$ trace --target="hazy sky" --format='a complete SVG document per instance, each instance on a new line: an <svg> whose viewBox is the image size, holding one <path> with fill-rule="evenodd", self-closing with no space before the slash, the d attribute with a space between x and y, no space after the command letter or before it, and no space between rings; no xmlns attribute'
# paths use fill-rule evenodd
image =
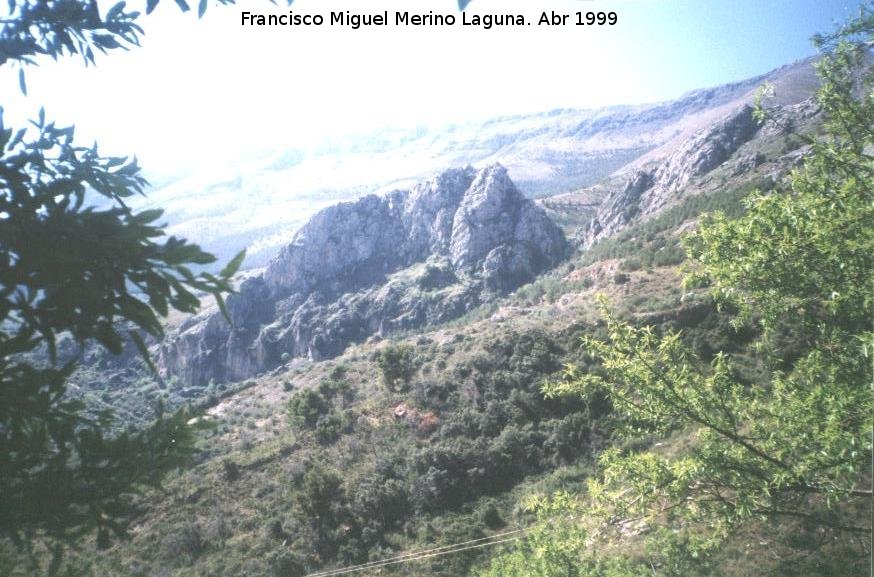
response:
<svg viewBox="0 0 874 577"><path fill-rule="evenodd" d="M562 107L589 108L613 104L650 102L671 99L691 89L744 79L814 53L808 38L816 31L827 31L857 10L858 0L473 0L468 13L521 13L535 22L541 11L613 10L620 20L616 27L538 27L480 29L475 27L346 29L334 27L242 27L241 11L288 12L288 7L273 7L265 0L242 0L235 6L211 6L203 20L179 12L171 0L163 0L154 14L142 20L146 33L142 48L98 57L97 68L85 68L80 60L46 61L28 71L29 98L20 97L14 70L0 70L0 81L7 122L34 114L40 104L60 123L75 123L85 143L97 138L104 152L116 154L137 153L150 173L161 174L230 163L273 149L304 145L386 126L417 126ZM458 14L455 0L297 0L290 9L299 14L346 10L374 12L402 10ZM129 6L145 5L145 0L131 0Z"/></svg>

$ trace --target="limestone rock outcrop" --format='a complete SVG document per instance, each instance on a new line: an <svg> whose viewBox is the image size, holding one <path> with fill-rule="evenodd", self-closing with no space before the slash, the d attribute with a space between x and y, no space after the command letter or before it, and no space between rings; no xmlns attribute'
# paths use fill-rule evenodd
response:
<svg viewBox="0 0 874 577"><path fill-rule="evenodd" d="M632 174L624 186L605 198L586 232L584 242L587 246L614 234L636 217L654 214L666 206L692 179L706 174L726 161L745 143L755 137L760 128L753 116L753 108L747 105L740 108L712 126L697 133L686 140L655 168L641 169Z"/></svg>
<svg viewBox="0 0 874 577"><path fill-rule="evenodd" d="M262 274L248 278L226 302L232 325L215 311L190 319L162 343L158 357L162 370L192 384L238 380L253 376L293 357L328 358L341 353L350 343L362 341L370 336L450 320L494 296L512 290L563 260L568 246L561 231L538 206L521 194L501 165L450 170L414 187L332 206L316 214L277 255Z"/></svg>

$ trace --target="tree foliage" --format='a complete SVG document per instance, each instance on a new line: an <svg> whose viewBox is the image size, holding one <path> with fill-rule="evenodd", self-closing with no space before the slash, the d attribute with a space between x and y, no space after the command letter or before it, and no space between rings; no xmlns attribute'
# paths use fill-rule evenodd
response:
<svg viewBox="0 0 874 577"><path fill-rule="evenodd" d="M691 261L690 285L709 286L718 302L738 311L735 325L758 324L762 335L757 354L771 370L768 382L750 383L738 378L731 355L722 351L708 364L691 352L680 333L658 334L652 327L636 327L613 316L604 302L607 339L585 338L583 344L591 364L583 368L569 367L564 380L546 387L548 396L608 396L621 434L627 439L672 433L690 438L689 449L679 451L610 449L601 455L602 476L591 481L575 534L557 535L540 547L536 532L517 550L494 560L486 575L622 575L641 574L684 575L705 570L707 558L725 538L747 521L801 519L835 535L872 532L870 526L845 513L871 500L870 477L874 407L871 391L874 301L874 83L869 44L874 32L874 10L863 6L861 16L838 33L815 40L825 54L816 66L822 81L817 99L824 117L824 137L809 141L810 153L785 186L770 194L755 193L746 201L748 211L736 220L717 213L704 219L686 244ZM606 564L605 557L592 552L592 544L615 542L639 531L653 532L645 564ZM780 348L779 332L793 332L802 349L787 357ZM562 570L562 554L578 560L575 571ZM534 572L526 568L558 553L561 557ZM587 534L586 547L562 549Z"/></svg>
<svg viewBox="0 0 874 577"><path fill-rule="evenodd" d="M157 422L145 429L111 436L111 413L85 413L83 404L67 396L67 379L75 368L76 349L95 342L116 355L130 342L150 365L146 339L163 337L162 319L173 309L187 314L198 310L202 294L213 294L221 308L245 253L240 253L217 274L191 270L214 262L216 258L186 240L164 235L160 209L137 211L128 206L132 197L142 195L147 184L134 158L101 155L96 144L90 147L76 145L74 127L60 127L47 120L43 111L30 125L19 129L4 125L0 107L0 533L36 557L49 558L48 573L57 573L64 547L95 531L99 548L107 545L112 534L121 535L136 511L132 499L143 486L157 484L166 472L184 461L191 449L191 434L184 411L165 418L159 409ZM136 44L142 31L136 23L139 13L126 11L123 1L101 14L94 0L11 1L0 31L0 66L38 64L38 58L78 54L93 64L94 54ZM73 344L59 353L59 340ZM32 547L42 542L52 555ZM149 0L145 10L152 11L158 1ZM175 0L185 10L185 1Z"/></svg>
<svg viewBox="0 0 874 577"><path fill-rule="evenodd" d="M30 64L36 64L39 57L46 56L56 59L65 56L81 56L86 64L95 64L95 52L105 53L114 49L139 46L143 31L138 22L142 12L128 9L125 1L118 2L102 13L96 0L8 0L9 13L2 22L3 26L0 30L0 65L14 64L20 67ZM144 5L146 15L150 13L159 5L159 0L145 0ZM187 0L173 0L182 12L191 10ZM199 0L198 13L201 17L207 9L208 0ZM219 4L233 4L236 0L214 0Z"/></svg>

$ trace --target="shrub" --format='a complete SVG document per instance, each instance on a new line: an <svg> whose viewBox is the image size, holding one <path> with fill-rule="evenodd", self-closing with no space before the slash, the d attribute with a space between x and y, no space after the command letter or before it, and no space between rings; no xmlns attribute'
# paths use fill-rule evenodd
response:
<svg viewBox="0 0 874 577"><path fill-rule="evenodd" d="M223 547L226 540L233 536L233 532L232 528L228 523L228 519L231 518L227 511L216 512L214 517L207 522L204 531L205 540L217 547Z"/></svg>
<svg viewBox="0 0 874 577"><path fill-rule="evenodd" d="M270 562L270 575L273 577L302 577L307 574L307 570L302 560L296 555L292 553L283 551L273 556Z"/></svg>
<svg viewBox="0 0 874 577"><path fill-rule="evenodd" d="M240 473L239 466L234 462L227 459L222 462L222 472L224 480L228 482L234 482L240 478Z"/></svg>
<svg viewBox="0 0 874 577"><path fill-rule="evenodd" d="M336 524L336 519L344 498L342 487L342 480L337 471L324 465L314 463L303 476L301 483L300 490L295 494L297 503L307 519L316 524L321 532L334 528Z"/></svg>
<svg viewBox="0 0 874 577"><path fill-rule="evenodd" d="M185 525L175 532L171 532L166 535L162 543L163 551L167 559L176 560L182 560L192 563L206 551L206 542L203 538L199 524L190 523Z"/></svg>
<svg viewBox="0 0 874 577"><path fill-rule="evenodd" d="M413 348L407 345L391 345L384 348L378 353L377 364L380 370L383 383L389 390L397 392L406 390L416 370Z"/></svg>
<svg viewBox="0 0 874 577"><path fill-rule="evenodd" d="M353 399L353 391L345 377L345 369L341 367L335 367L332 371L328 379L321 380L317 390L328 403L339 397L344 403Z"/></svg>
<svg viewBox="0 0 874 577"><path fill-rule="evenodd" d="M479 512L479 516L482 523L489 528L493 530L500 528L506 524L501 515L495 503L494 499L489 498Z"/></svg>
<svg viewBox="0 0 874 577"><path fill-rule="evenodd" d="M289 415L294 424L303 425L310 427L314 427L321 416L327 414L330 408L328 404L321 394L311 389L306 389L295 394L290 400L288 404Z"/></svg>
<svg viewBox="0 0 874 577"><path fill-rule="evenodd" d="M458 280L451 267L446 261L442 263L427 263L421 275L417 280L418 286L423 290L432 290L440 288L453 283Z"/></svg>
<svg viewBox="0 0 874 577"><path fill-rule="evenodd" d="M342 432L342 424L340 416L334 413L320 417L317 422L315 428L315 432L318 442L324 445L331 444L339 438Z"/></svg>
<svg viewBox="0 0 874 577"><path fill-rule="evenodd" d="M643 266L641 262L638 258L627 258L622 262L620 266L622 270L627 271L635 271L640 270Z"/></svg>
<svg viewBox="0 0 874 577"><path fill-rule="evenodd" d="M273 519L267 526L266 533L269 538L275 541L284 541L290 537L283 528L281 519Z"/></svg>

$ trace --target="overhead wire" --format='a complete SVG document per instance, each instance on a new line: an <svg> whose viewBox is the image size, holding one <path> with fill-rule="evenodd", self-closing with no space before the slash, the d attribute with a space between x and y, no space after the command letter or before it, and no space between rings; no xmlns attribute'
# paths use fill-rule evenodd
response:
<svg viewBox="0 0 874 577"><path fill-rule="evenodd" d="M534 526L498 533L490 536L433 548L410 552L384 559L346 567L310 573L305 577L332 577L371 569L375 569L395 564L416 561L423 559L452 554L463 551L486 547L520 539L521 535L535 527ZM506 537L509 535L516 535L513 537Z"/></svg>
<svg viewBox="0 0 874 577"><path fill-rule="evenodd" d="M509 535L520 533L530 530L530 527L503 532L485 537L437 547L408 552L389 558L364 563L343 568L319 571L307 575L307 577L327 577L334 574L339 571L347 571L351 569L365 569L391 562L406 560L411 560L420 556L440 552L446 550L451 550L471 544L489 541Z"/></svg>

